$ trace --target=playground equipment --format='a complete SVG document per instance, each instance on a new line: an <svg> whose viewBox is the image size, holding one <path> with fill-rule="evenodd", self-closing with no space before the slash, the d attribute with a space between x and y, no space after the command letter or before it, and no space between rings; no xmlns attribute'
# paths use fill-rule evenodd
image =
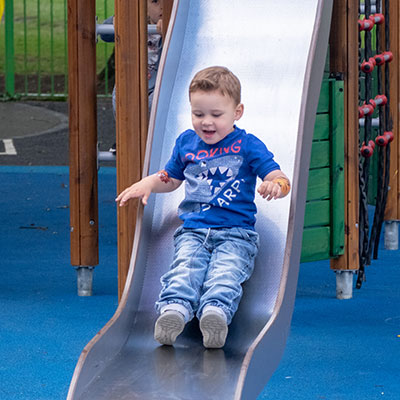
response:
<svg viewBox="0 0 400 400"><path fill-rule="evenodd" d="M139 209L132 255L131 250L132 227L137 209L119 210L119 261L121 302L115 316L87 346L79 361L71 384L69 398L104 398L129 396L135 398L186 397L193 398L192 389L204 397L227 398L254 397L273 371L281 355L290 321L297 276L296 258L300 247L299 233L295 228L301 226L305 182L297 167L306 166L310 148L307 134L314 117L311 111L318 97L317 88L322 68L323 42L326 36L332 2L311 0L301 3L287 0L277 5L273 2L266 4L230 2L230 6L219 12L224 2L176 1L160 75L155 107L151 117L144 173L157 171L165 162L177 133L189 125L186 92L188 81L195 70L211 63L227 64L241 77L244 89L251 88L249 99L258 99L265 87L259 83L265 79L266 86L281 83L274 95L264 94L264 98L274 98L264 106L275 108L265 116L262 128L252 125L258 116L251 116L246 126L258 134L268 128L270 119L282 120L289 132L293 115L305 130L296 137L296 152L289 148L295 142L276 136L266 139L293 181L294 187L288 208L281 213L272 207L271 214L260 205L258 229L266 237L275 239L273 252L260 254L258 263L278 266L278 274L262 271L250 281L241 307L232 325L226 348L218 353L208 353L201 347L196 324L191 323L174 349L157 347L152 337L154 314L152 307L158 291L158 279L171 255L169 239L177 222L172 212L178 201L176 194L168 195L168 202L157 196L145 210ZM399 3L387 0L381 3L366 0L359 6L348 0L336 0L333 4L332 28L330 34L330 76L343 80L345 149L345 237L344 254L331 260L331 268L336 272L338 298L350 298L352 294L353 274L359 270L357 286L363 282L363 266L368 265L372 247L365 245L368 234L367 207L365 186L370 157L361 158L362 172L359 177L359 155L381 152L379 179L381 190L377 204L379 219L385 211L385 241L397 246L396 230L400 212L399 204L398 143L395 139L399 124L398 109ZM140 178L147 130L147 100L144 56L139 57L147 32L143 2L137 2L133 8L117 0L116 14L119 43L116 48L117 64L117 82L123 82L118 94L117 117L117 151L118 191ZM240 33L232 29L231 22L239 15L243 20L248 8L268 22L264 27L241 25ZM361 73L367 87L373 73L379 81L379 70L386 87L376 94L366 88L361 101L359 79ZM282 118L280 112L282 97L293 97L294 103ZM279 60L279 68L274 68L276 60L267 56L279 52L285 58L296 55L292 63ZM270 27L270 39L259 52L255 38L264 36ZM372 33L386 42L372 51L369 46ZM281 20L290 21L291 30L297 34L288 40ZM260 68L247 69L246 62L256 55ZM232 58L232 41L242 51L236 59ZM272 236L264 221L277 225L278 229ZM360 28L363 35L365 54L359 51ZM246 109L251 110L258 106L245 99ZM128 62L127 54L140 60L139 64ZM300 42L292 52L288 50L298 38ZM363 140L359 143L359 125L363 128ZM306 58L305 46L309 46L311 58ZM297 104L299 93L308 94ZM128 27L138 27L134 36ZM281 37L279 50L274 40ZM82 11L81 22L89 15ZM299 81L311 84L300 88ZM139 110L132 120L132 109ZM214 375L217 381L204 380ZM286 79L287 72L296 82ZM88 39L87 30L81 39ZM279 78L273 78L279 69ZM155 377L150 383L147 376ZM376 136L371 129L377 127ZM359 196L359 179L362 189Z"/></svg>
<svg viewBox="0 0 400 400"><path fill-rule="evenodd" d="M218 351L207 351L202 347L195 321L191 322L174 347L159 347L151 335L155 318L154 301L159 290L159 277L167 269L172 253L172 235L178 224L176 208L182 193L172 193L167 196L153 196L146 208L139 207L130 270L118 310L112 319L85 349L78 363L69 392L69 399L139 398L144 399L180 398L203 399L255 398L275 369L283 352L292 312L297 281L307 183L307 175L315 117L327 47L331 17L332 1L319 0L268 2L257 0L245 2L238 0L214 1L175 1L158 76L158 84L152 109L144 168L144 174L160 170L168 157L178 133L190 126L190 114L187 91L190 79L197 70L215 64L225 65L237 73L242 82L246 112L241 122L249 131L254 132L272 148L283 169L294 183L290 199L268 204L259 199L257 226L263 245L257 260L256 272L244 289L245 294L239 310L231 326L226 347ZM263 23L254 25L255 14ZM117 9L117 37L120 28ZM269 56L280 53L280 58Z"/></svg>
<svg viewBox="0 0 400 400"><path fill-rule="evenodd" d="M344 255L331 259L331 267L337 274L338 298L352 298L353 273L358 273L357 288L361 287L364 277L365 266L371 264L371 250L374 246L375 257L383 223L385 219L385 246L393 249L397 248L399 211L398 192L398 141L393 142L395 146L390 145L391 134L385 132L393 132L395 139L399 126L397 105L399 100L398 84L399 24L399 3L391 0L381 1L367 0L356 3L336 0L334 4L333 24L336 28L331 31L330 70L344 79L345 105L345 249ZM379 188L372 202L376 204L374 222L370 233L368 218L368 202L372 198L374 186ZM377 143L387 143L385 147L375 147ZM374 165L379 154L378 168ZM377 106L375 97L381 105ZM369 157L374 153L373 160Z"/></svg>
<svg viewBox="0 0 400 400"><path fill-rule="evenodd" d="M360 131L361 144L360 173L360 216L359 247L360 261L356 285L359 289L365 279L365 266L370 265L372 256L377 259L379 240L383 222L389 188L390 166L390 144L393 140L393 121L390 110L391 80L389 69L389 65L394 59L391 49L391 43L388 23L390 16L390 0L383 3L375 1L375 14L371 13L372 1L366 0L364 6L364 16L359 21L359 28L363 35L363 48L360 55L361 64L360 68L361 96L358 101L362 102L361 95L364 99L364 103L359 107L359 117L364 119L364 123ZM377 185L374 217L372 226L370 228L368 209L368 199L370 171L370 159L375 149L375 144L378 144L378 167L375 173L377 177ZM372 126L372 117L376 112L378 123L375 130ZM374 80L376 96L372 98ZM375 34L373 39L372 31L375 27ZM384 14L380 13L384 4Z"/></svg>
<svg viewBox="0 0 400 400"><path fill-rule="evenodd" d="M71 264L76 266L78 278L78 294L84 296L92 295L92 283L93 269L98 263L98 208L97 195L98 191L97 170L97 129L96 106L96 78L95 33L94 25L95 17L95 8L93 3L88 6L77 0L69 1L68 25L69 43L68 49L69 69L69 102L70 188ZM94 22L87 29L85 25L90 19Z"/></svg>
<svg viewBox="0 0 400 400"><path fill-rule="evenodd" d="M399 23L399 3L393 0L378 2L371 0L367 3L362 0L360 5L343 0L334 0L335 10L340 9L340 13L336 11L333 19L335 28L331 30L330 61L330 78L324 77L323 88L325 93L337 91L336 99L341 104L326 119L329 129L335 128L345 131L345 166L335 164L330 171L331 179L331 188L327 185L331 193L343 195L343 191L333 182L340 172L340 183L345 172L346 200L336 200L337 208L334 204L325 207L325 225L319 229L335 233L331 239L327 233L319 247L310 245L312 237L318 237L317 232L311 235L307 225L304 234L304 246L308 254L316 249L312 260L331 258L333 270L353 275L359 270L359 216L358 159L363 140L357 144L359 127L365 127L366 118L355 119L358 107L378 94L376 90L377 73L379 68L384 72L387 67L390 80L390 101L387 106L377 107L374 113L368 121L373 133L366 143L367 148L370 140L374 141L376 136L384 136L382 131L379 135L374 133L380 122L378 109L390 109L390 114L393 121L393 129L386 131L394 133L394 140L390 145L390 170L388 176L389 180L386 205L384 229L386 245L394 249L398 246L398 221L400 217L399 192L399 174L397 174L399 159L399 142L395 140L399 123L397 106L398 100L398 85ZM96 172L90 170L97 167L97 163L87 161L92 155L91 143L96 141L88 138L96 134L89 131L96 125L95 106L91 101L95 97L86 95L85 88L95 86L94 77L81 73L82 86L71 87L71 103L74 110L71 119L71 182L71 240L71 263L82 272L81 268L89 268L89 279L97 260L97 238L96 234L97 220L95 216L96 191L90 181L95 179ZM30 21L38 17L37 34L41 38L40 31L44 35L44 24L40 22L38 5L36 14L27 14L26 4L13 15L13 0L5 0L6 7L2 25L5 30L4 38L6 59L4 87L7 99L23 96L43 96L40 90L36 93L31 88L21 92L19 88L16 93L13 85L15 68L10 67L14 59L22 57L27 61L29 56L16 52L14 57L13 43L14 33L12 27L13 22L26 39L23 48L31 48L30 40L36 36L29 34L29 30L20 29L23 12ZM144 154L144 146L147 129L147 117L143 119L143 127L139 128L136 121L132 123L128 111L119 122L121 135L125 135L122 131L127 127L129 145L121 144L125 148L133 148L136 153L131 158L123 151L119 171L121 185L119 189L123 188L122 182L128 184L140 177ZM130 218L120 217L119 242L119 293L121 296L128 271L133 237L133 228L136 212L135 207L129 212ZM74 38L79 38L86 47L94 46L92 39L96 37L96 31L92 25L82 27L82 21L76 21L68 37L73 51L70 72L71 78L64 81L77 82L74 66L77 54ZM380 28L381 50L377 52L372 42L372 51L368 57L364 57L364 47L359 51L359 35L365 37L367 30L374 42L378 30ZM363 86L358 84L364 82L366 73L359 69L359 64L370 62L373 94L359 102L359 93L363 94ZM146 77L138 77L134 86L129 82L129 95L124 99L120 98L120 105L127 103L131 110L137 88L137 83ZM388 150L375 147L374 154L370 161L372 174L377 174L377 155ZM373 202L379 177L375 175L375 179L369 184L368 199ZM41 79L52 80L50 76L43 77L38 67L38 76L31 78L40 86ZM332 147L329 142L330 138L323 139L327 141L327 158L333 158ZM130 53L133 47L138 48L138 56L142 51L133 39L130 44ZM125 77L130 75L136 64L120 74ZM102 152L99 156L106 155L108 159L115 159L110 152ZM369 16L359 14L359 10L365 13L366 6L370 7ZM390 47L382 46L386 37L390 38ZM335 210L335 218L329 221L329 212ZM111 52L98 47L97 52L108 54ZM40 62L40 49L38 45L38 65L43 65L44 61ZM128 63L126 57L122 57L121 68ZM307 211L306 216L315 223L316 218L312 218ZM309 261L309 257L302 254L303 261ZM316 130L321 127L318 115ZM137 62L138 58L133 59L128 61L133 64ZM322 152L313 151L313 155L318 153L321 160ZM91 57L95 50L91 50L86 57ZM81 51L82 64L85 64L84 55ZM336 237L341 234L339 247ZM68 9L74 10L74 1ZM29 79L24 76L25 87ZM319 198L324 201L329 194ZM338 209L345 206L345 213ZM53 29L48 27L50 37ZM50 18L54 17L50 7ZM163 0L167 5L171 0ZM88 65L83 65L84 69L88 70ZM314 137L315 143L321 139ZM125 179L125 171L129 177ZM322 179L327 182L326 175ZM340 224L334 223L340 219ZM74 30L80 32L75 35ZM143 144L137 146L138 141ZM360 53L363 57L358 59ZM117 48L122 48L120 43ZM315 211L313 216L318 215Z"/></svg>

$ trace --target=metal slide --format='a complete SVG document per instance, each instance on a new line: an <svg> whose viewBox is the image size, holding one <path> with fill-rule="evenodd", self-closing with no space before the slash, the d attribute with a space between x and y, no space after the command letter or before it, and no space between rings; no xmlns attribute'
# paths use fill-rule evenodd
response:
<svg viewBox="0 0 400 400"><path fill-rule="evenodd" d="M150 124L145 169L145 175L162 169L169 157L177 135L191 125L188 85L195 72L210 65L225 65L241 79L245 114L238 124L264 141L273 152L282 169L292 181L292 193L284 199L268 202L258 197L256 230L260 233L261 246L253 276L245 285L243 301L230 327L225 348L217 350L205 350L196 319L189 323L173 347L159 345L153 338L153 328L156 317L154 307L160 288L160 276L168 269L173 253L173 234L178 225L177 207L183 195L182 190L168 194L153 195L146 208L140 208L127 284L116 314L85 348L79 360L71 383L68 399L139 399L143 400L186 399L256 399L277 367L283 352L290 325L296 291L301 245L308 171L315 117L326 56L333 0L175 0L169 31L166 37Z"/></svg>

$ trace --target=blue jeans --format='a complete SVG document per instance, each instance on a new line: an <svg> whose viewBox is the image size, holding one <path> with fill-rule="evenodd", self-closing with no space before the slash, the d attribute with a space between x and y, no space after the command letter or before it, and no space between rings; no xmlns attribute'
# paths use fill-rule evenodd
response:
<svg viewBox="0 0 400 400"><path fill-rule="evenodd" d="M181 227L176 230L174 237L175 252L174 259L169 271L161 277L162 288L156 307L158 311L168 304L177 303L183 305L189 312L190 320L196 314L199 319L203 309L207 305L220 307L225 313L229 324L238 307L242 294L242 283L249 279L253 271L255 258L258 251L259 235L254 231L236 227L232 228L212 229L190 229Z"/></svg>

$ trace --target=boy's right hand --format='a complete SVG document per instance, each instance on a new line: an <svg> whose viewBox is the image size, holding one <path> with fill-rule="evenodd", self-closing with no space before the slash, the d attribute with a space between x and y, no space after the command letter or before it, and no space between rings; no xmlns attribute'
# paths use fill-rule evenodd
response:
<svg viewBox="0 0 400 400"><path fill-rule="evenodd" d="M121 207L126 205L129 200L135 198L141 198L143 205L147 205L147 201L151 193L151 189L143 180L134 184L127 188L119 194L115 200Z"/></svg>

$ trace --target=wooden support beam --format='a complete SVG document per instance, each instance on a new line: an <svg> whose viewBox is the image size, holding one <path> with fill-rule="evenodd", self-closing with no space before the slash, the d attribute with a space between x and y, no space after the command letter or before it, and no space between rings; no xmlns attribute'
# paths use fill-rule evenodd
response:
<svg viewBox="0 0 400 400"><path fill-rule="evenodd" d="M141 179L147 134L148 118L147 48L147 2L139 0L115 0L115 45L116 67L116 133L117 155L117 192L119 193L128 186ZM118 208L118 290L120 299L123 292L129 268L134 234L138 202L131 201L126 207Z"/></svg>
<svg viewBox="0 0 400 400"><path fill-rule="evenodd" d="M163 38L167 37L166 36L167 31L173 6L174 0L161 0L162 2L163 10L162 21L163 19L162 34Z"/></svg>
<svg viewBox="0 0 400 400"><path fill-rule="evenodd" d="M97 175L97 131L96 108L96 63L95 20L95 0L82 1L78 0L68 0L68 47L69 69L69 124L70 180L70 213L71 235L71 263L75 266L94 266L98 264L98 198Z"/></svg>
<svg viewBox="0 0 400 400"><path fill-rule="evenodd" d="M399 159L400 155L400 139L399 135L400 129L400 121L399 117L400 103L400 81L399 77L400 63L399 59L400 55L400 31L399 27L400 21L400 6L398 1L391 0L389 4L389 14L390 50L394 56L393 61L389 64L390 92L390 112L393 123L394 140L391 145L390 150L390 181L386 208L385 213L385 220L400 220L400 176L399 171L400 163Z"/></svg>
<svg viewBox="0 0 400 400"><path fill-rule="evenodd" d="M117 167L117 192L119 193L128 186L141 179L147 139L148 116L147 45L147 2L138 0L127 1L121 0L115 0L116 93ZM118 209L118 284L119 298L121 298L129 269L134 235L138 203L131 201L127 206ZM163 34L167 31L173 4L173 0L163 0Z"/></svg>
<svg viewBox="0 0 400 400"><path fill-rule="evenodd" d="M344 96L345 102L344 106L345 120L344 134L345 154L345 250L343 255L331 260L331 268L335 270L355 270L359 268L358 244L359 236L358 224L359 220L358 150L359 145L358 132L358 9L358 3L350 0L335 0L334 4L331 28L330 45L330 68L332 72L343 75L344 81Z"/></svg>

